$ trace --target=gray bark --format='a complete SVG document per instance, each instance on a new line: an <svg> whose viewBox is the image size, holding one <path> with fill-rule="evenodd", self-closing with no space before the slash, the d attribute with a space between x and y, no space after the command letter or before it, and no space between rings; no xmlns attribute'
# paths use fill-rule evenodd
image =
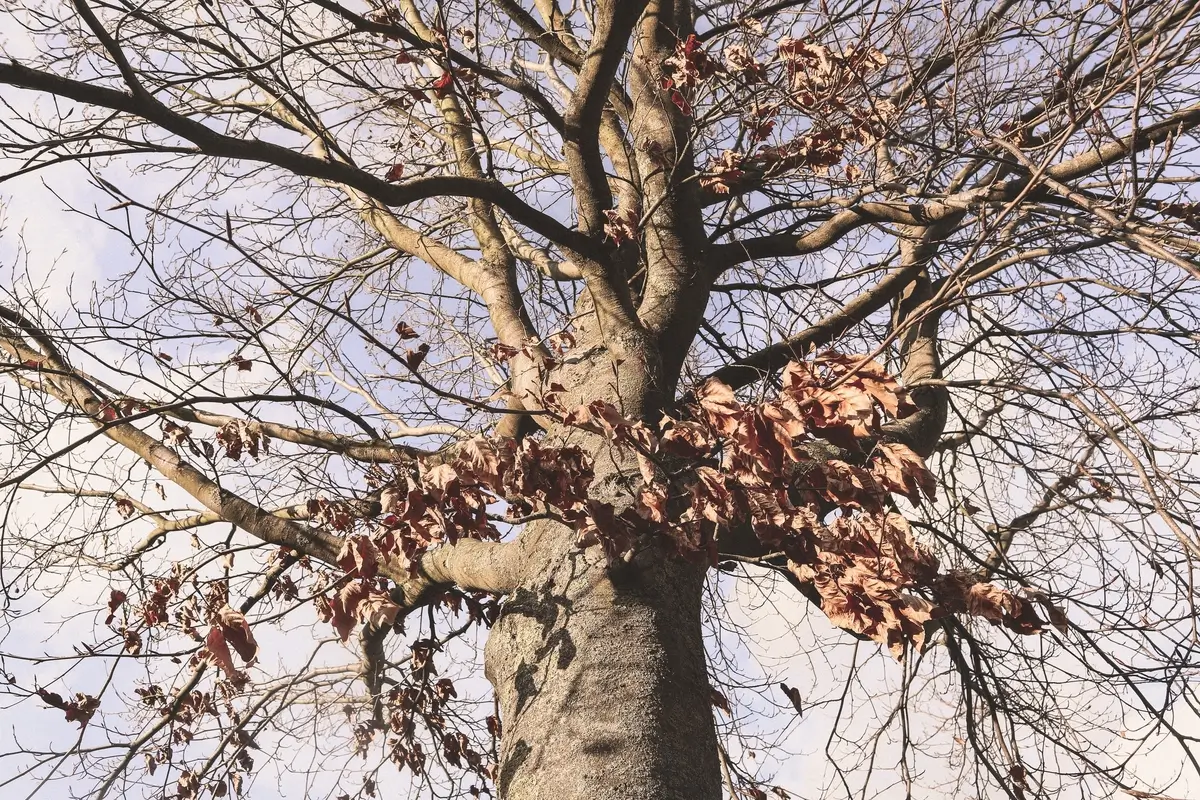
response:
<svg viewBox="0 0 1200 800"><path fill-rule="evenodd" d="M553 521L529 524L517 541L525 564L518 588L510 593L485 647L485 673L496 690L503 728L497 785L503 800L720 800L721 778L701 624L701 594L706 568L669 557L656 546L644 549L630 561L611 564L600 546L578 548L576 533ZM608 340L608 352L619 346L626 359L615 365L606 351L563 366L552 378L565 386L568 406L600 398L618 401L627 416L651 419L657 407L657 356L643 341ZM597 474L591 495L621 508L633 501L630 490L640 479L632 453L619 451L601 438L571 428L549 432L551 441L566 439L592 451ZM580 326L583 352L601 336L586 323Z"/></svg>
<svg viewBox="0 0 1200 800"><path fill-rule="evenodd" d="M717 747L705 663L700 614L703 568L668 560L652 551L610 569L600 547L579 550L573 533L549 522L533 536L538 562L506 603L503 614L492 629L485 652L486 674L497 692L503 727L498 785L503 800L718 800L721 795Z"/></svg>

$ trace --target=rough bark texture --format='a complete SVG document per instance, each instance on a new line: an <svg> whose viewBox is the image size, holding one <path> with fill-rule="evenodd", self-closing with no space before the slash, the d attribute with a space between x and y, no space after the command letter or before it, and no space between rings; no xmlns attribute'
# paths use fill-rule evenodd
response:
<svg viewBox="0 0 1200 800"><path fill-rule="evenodd" d="M501 617L491 631L485 653L486 675L496 689L503 727L498 785L503 800L718 800L721 796L720 770L701 626L701 594L705 569L667 556L656 548L645 549L629 562L610 564L601 547L578 548L575 533L552 521L529 524L518 541L528 564L519 587L508 595ZM603 352L563 366L552 380L564 385L569 403L618 399L627 415L649 418L658 406L653 350L633 341L624 347L628 357L616 365ZM573 429L549 434L592 450L596 471L593 496L618 505L631 503L636 462L597 437ZM584 353L601 332L583 323Z"/></svg>
<svg viewBox="0 0 1200 800"><path fill-rule="evenodd" d="M510 595L503 614L491 632L486 651L487 676L497 691L504 728L498 785L504 800L703 800L720 798L719 771L700 621L701 568L668 561L652 551L610 569L600 548L577 549L572 532L548 523L533 537L539 560L519 589Z"/></svg>
<svg viewBox="0 0 1200 800"><path fill-rule="evenodd" d="M959 785L986 796L1133 793L1137 781L1124 754L1103 765L1103 741L1137 741L1110 728L1136 693L1147 744L1171 732L1170 708L1139 684L1196 669L1195 646L1165 646L1174 627L1194 620L1195 496L1200 310L1200 183L1200 107L1194 96L1200 0L1054 3L948 0L853 4L786 0L541 0L255 3L251 4L70 2L2 5L14 41L1 61L0 184L54 168L87 169L89 217L131 245L107 286L68 314L18 246L0 293L0 498L0 596L6 614L109 588L108 619L69 656L13 652L12 662L43 673L5 677L4 704L45 701L82 726L67 749L13 753L42 793L70 779L79 795L171 791L182 800L233 794L225 780L251 780L247 747L309 748L307 720L351 710L356 760L369 742L410 773L437 766L429 791L473 781L493 775L483 733L443 729L457 692L417 664L417 641L395 635L392 615L430 613L429 636L449 590L504 597L484 655L504 726L495 792L500 800L705 800L762 794L748 773L720 761L700 617L704 570L644 542L628 561L577 546L577 531L534 513L514 541L477 541L485 504L428 523L390 514L383 497L467 452L476 435L582 446L595 460L593 499L625 511L644 484L633 454L561 421L558 410L600 400L653 427L703 391L705 373L756 399L772 394L787 363L829 348L871 357L901 377L916 410L900 418L895 394L884 427L865 439L867 395L804 399L858 419L798 439L763 415L720 444L735 483L747 470L726 454L760 445L776 491L840 522L815 536L776 536L766 492L710 516L720 558L771 571L865 641L888 640L883 608L913 646L932 640L933 566L906 537L853 538L889 500L866 483L902 488L915 504L935 479L893 443L938 459L941 498L906 514L937 540L955 612L974 611L999 627L981 631L940 616L938 649L902 670L891 700L844 674L846 707L957 691L935 705L959 718L872 729L846 714L827 754L848 796L880 784L861 748L900 749L899 776L917 782L927 752L976 753ZM271 682L218 656L229 612L251 576L263 581L238 607L257 631L318 600L343 640L361 623L361 666L288 652ZM1084 672L1043 671L1039 692L1024 678L1052 653L1110 665L1090 678L1127 685L1084 726L1076 693L1057 706L1053 680L1077 684ZM1029 649L995 637L1037 629L1011 595L971 578L1005 580L1058 614L1059 642ZM26 492L71 499L47 521L10 514ZM139 713L115 720L139 659L152 686ZM1116 598L1070 621L1050 603L1079 594ZM117 665L97 698L80 674L90 662ZM1082 584L1070 548L1095 556L1096 586ZM676 489L710 491L683 471L659 509L671 514ZM339 772L326 760L305 784L333 797L320 781ZM194 688L221 708L182 713ZM1116 664L1111 646L1140 654L1136 672ZM493 615L476 604L454 638ZM337 775L339 781L375 769L370 759ZM185 517L169 492L195 501ZM799 442L809 458L782 457Z"/></svg>

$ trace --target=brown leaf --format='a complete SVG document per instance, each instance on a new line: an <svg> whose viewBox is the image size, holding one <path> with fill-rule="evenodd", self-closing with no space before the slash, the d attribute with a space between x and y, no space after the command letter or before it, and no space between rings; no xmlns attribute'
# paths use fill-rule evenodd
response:
<svg viewBox="0 0 1200 800"><path fill-rule="evenodd" d="M734 514L732 495L726 485L724 476L715 469L707 466L700 466L694 470L699 481L691 488L693 498L692 505L699 515L717 524L729 524Z"/></svg>
<svg viewBox="0 0 1200 800"><path fill-rule="evenodd" d="M85 728L100 704L100 699L83 693L77 693L74 700L68 702L58 694L39 688L36 693L46 704L65 712L67 722L79 722L81 731Z"/></svg>
<svg viewBox="0 0 1200 800"><path fill-rule="evenodd" d="M321 619L332 624L343 642L348 640L351 632L357 623L365 623L370 627L377 629L393 625L401 608L386 593L375 589L371 581L359 580L348 583L332 598L322 598L318 603L318 612Z"/></svg>
<svg viewBox="0 0 1200 800"><path fill-rule="evenodd" d="M119 515L125 519L129 519L135 512L135 508L132 502L125 498L118 498L115 502L115 507Z"/></svg>
<svg viewBox="0 0 1200 800"><path fill-rule="evenodd" d="M563 356L576 345L576 340L574 335L568 331L561 331L548 336L545 343L559 356Z"/></svg>
<svg viewBox="0 0 1200 800"><path fill-rule="evenodd" d="M500 342L496 342L491 347L489 352L492 360L499 364L507 363L522 352L520 348Z"/></svg>
<svg viewBox="0 0 1200 800"><path fill-rule="evenodd" d="M989 582L977 582L970 586L965 595L967 611L971 615L981 617L995 623L1001 623L1006 616L1010 615L1016 610L1013 602L1015 598L1011 593Z"/></svg>
<svg viewBox="0 0 1200 800"><path fill-rule="evenodd" d="M979 580L973 575L960 570L937 576L931 583L938 601L952 611L966 613L986 619L995 625L1001 625L1023 635L1037 634L1044 630L1045 624L1038 616L1031 601L989 582ZM1065 618L1059 621L1065 623Z"/></svg>
<svg viewBox="0 0 1200 800"><path fill-rule="evenodd" d="M615 245L619 246L627 241L637 241L639 237L638 226L639 221L633 211L622 212L610 209L604 212L607 221L603 224L603 229L606 235Z"/></svg>
<svg viewBox="0 0 1200 800"><path fill-rule="evenodd" d="M444 702L450 698L457 698L457 693L452 680L448 678L440 678L435 685L435 692L440 702Z"/></svg>
<svg viewBox="0 0 1200 800"><path fill-rule="evenodd" d="M1014 595L1014 601L1015 611L1003 621L1004 626L1017 633L1024 635L1038 634L1045 630L1045 623L1037 614L1033 604L1026 598Z"/></svg>
<svg viewBox="0 0 1200 800"><path fill-rule="evenodd" d="M221 628L214 626L209 632L205 640L205 644L208 659L215 664L231 678L236 679L240 677L240 672L233 661L231 653Z"/></svg>
<svg viewBox="0 0 1200 800"><path fill-rule="evenodd" d="M225 605L218 611L218 621L225 635L227 641L247 664L253 663L257 654L258 647L248 622L243 614L229 606Z"/></svg>
<svg viewBox="0 0 1200 800"><path fill-rule="evenodd" d="M662 483L654 483L640 490L637 507L637 512L642 518L655 523L663 523L667 521L667 486Z"/></svg>
<svg viewBox="0 0 1200 800"><path fill-rule="evenodd" d="M370 628L375 629L387 628L394 624L401 607L392 601L388 595L382 592L372 591L358 604L356 611L356 617Z"/></svg>
<svg viewBox="0 0 1200 800"><path fill-rule="evenodd" d="M452 91L453 85L453 77L452 73L448 71L444 71L440 77L435 80L432 86L435 96L439 98L444 98Z"/></svg>
<svg viewBox="0 0 1200 800"><path fill-rule="evenodd" d="M415 372L423 362L430 351L430 347L427 343L423 343L415 350L407 350L406 353L405 363L408 369Z"/></svg>
<svg viewBox="0 0 1200 800"><path fill-rule="evenodd" d="M685 458L698 459L708 455L715 444L707 428L696 422L675 420L665 417L661 426L666 429L660 438L660 447L665 451Z"/></svg>
<svg viewBox="0 0 1200 800"><path fill-rule="evenodd" d="M742 168L745 158L744 154L729 150L725 150L720 156L710 161L701 175L699 182L701 187L715 194L729 194L737 183L743 178L745 173Z"/></svg>
<svg viewBox="0 0 1200 800"><path fill-rule="evenodd" d="M330 621L343 642L347 641L352 630L357 620L357 608L369 591L369 587L364 581L356 581L347 584L332 598L328 600L329 612L328 622Z"/></svg>
<svg viewBox="0 0 1200 800"><path fill-rule="evenodd" d="M376 546L369 537L362 534L349 537L345 540L337 559L338 564L345 572L354 574L358 577L369 579L374 578L378 572L379 553Z"/></svg>
<svg viewBox="0 0 1200 800"><path fill-rule="evenodd" d="M713 706L721 710L727 715L732 716L731 708L727 697L717 689L710 687L710 701Z"/></svg>
<svg viewBox="0 0 1200 800"><path fill-rule="evenodd" d="M743 409L730 386L716 379L709 379L700 387L696 391L695 395L701 409L711 415L727 416L739 413Z"/></svg>
<svg viewBox="0 0 1200 800"><path fill-rule="evenodd" d="M885 489L902 494L915 505L919 505L923 495L932 501L936 495L936 480L926 467L923 459L906 445L896 442L882 442L876 446L871 464L871 472Z"/></svg>
<svg viewBox="0 0 1200 800"><path fill-rule="evenodd" d="M791 687L786 684L781 682L779 686L792 705L798 715L802 715L803 711L803 706L801 693L797 688Z"/></svg>
<svg viewBox="0 0 1200 800"><path fill-rule="evenodd" d="M173 446L179 446L186 443L191 439L192 433L190 426L180 425L168 420L164 420L161 427L163 435L164 442ZM156 484L161 498L165 500L165 491L163 491L160 484Z"/></svg>
<svg viewBox="0 0 1200 800"><path fill-rule="evenodd" d="M1032 599L1039 603L1045 612L1050 622L1061 634L1066 635L1069 629L1069 620L1064 610L1053 602L1044 592L1026 589L1026 591Z"/></svg>
<svg viewBox="0 0 1200 800"><path fill-rule="evenodd" d="M821 464L820 468L809 473L808 479L827 499L844 508L860 508L877 511L886 495L872 473L855 465L837 460L830 460ZM818 482L824 480L823 486Z"/></svg>
<svg viewBox="0 0 1200 800"><path fill-rule="evenodd" d="M200 790L200 780L198 776L190 771L183 771L180 776L177 783L177 797L181 800L194 800L197 796Z"/></svg>
<svg viewBox="0 0 1200 800"><path fill-rule="evenodd" d="M108 604L108 614L105 620L104 624L109 626L113 622L116 612L128 597L123 591L116 589L110 590L110 598Z"/></svg>
<svg viewBox="0 0 1200 800"><path fill-rule="evenodd" d="M677 41L673 55L665 59L663 63L664 71L674 86L686 89L693 89L701 82L725 70L723 66L709 56L703 48L701 41L693 34L689 34L686 40Z"/></svg>

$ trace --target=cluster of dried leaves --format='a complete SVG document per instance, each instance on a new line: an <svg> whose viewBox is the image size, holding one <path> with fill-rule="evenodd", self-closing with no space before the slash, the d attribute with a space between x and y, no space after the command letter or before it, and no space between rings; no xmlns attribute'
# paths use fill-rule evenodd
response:
<svg viewBox="0 0 1200 800"><path fill-rule="evenodd" d="M747 173L772 177L800 167L824 173L842 162L851 146L873 143L894 111L888 103L870 95L869 80L887 66L887 59L879 50L862 46L836 51L811 38L786 38L754 48L741 43L725 47L722 60L709 55L693 35L677 45L675 54L665 61L662 84L684 116L692 116L697 98L707 87L717 97L729 90L736 96L754 98L741 112L742 140L755 147L746 151L726 150L708 164L700 180L703 187L719 194L732 192ZM845 178L851 182L858 180L859 170L851 164L845 168ZM765 144L778 129L786 134L776 144ZM760 59L754 49L766 51L774 50Z"/></svg>
<svg viewBox="0 0 1200 800"><path fill-rule="evenodd" d="M576 529L580 547L599 546L616 562L647 548L664 548L677 557L717 566L727 540L751 535L821 598L821 609L834 624L885 645L900 659L909 645L920 647L931 622L951 613L969 613L1023 634L1043 629L1035 604L1060 628L1066 625L1064 614L1039 592L1013 593L966 571L942 571L934 554L916 541L895 497L917 504L933 499L936 487L919 454L886 436L885 423L915 412L903 388L877 362L828 353L786 367L778 396L765 402L743 403L728 386L712 379L697 389L678 413L654 426L627 418L603 400L571 408L562 403L563 388L553 384L542 400L564 427L604 438L629 467L632 489L623 505L596 498L593 464L583 447L527 437L521 440L477 438L460 444L449 457L372 470L368 487L378 502L312 500L307 506L312 523L339 533L343 541L336 571L316 568L305 558L281 551L275 557L305 568L319 616L332 625L344 642L360 624L373 631L402 628L402 607L387 574L416 573L430 548L452 545L464 538L499 540L498 523L548 517ZM229 604L227 583L218 580L203 586L176 570L135 603L119 590L111 592L106 623L115 627L132 653L142 650L142 636L176 630L197 643L193 666L214 665L221 673L217 693L229 699L244 687L259 650L247 616ZM379 697L374 716L355 728L362 749L385 730L394 762L420 774L426 758L415 724L432 735L446 760L487 779L494 768L461 732L448 728L443 708L456 694L451 681L437 678L433 658L438 643L423 639L411 645L411 683ZM158 686L139 690L144 702L174 716L172 742L187 744L191 721L221 712L210 697L166 698ZM450 591L435 599L485 625L493 622L497 606L483 597ZM263 443L253 427L224 427L218 436L228 458L255 453ZM83 694L70 701L42 689L41 699L85 727L99 701ZM299 600L298 584L282 573L273 591L288 601ZM164 440L175 446L194 446L189 431L164 429ZM171 752L152 753L148 769L171 760ZM179 795L192 796L200 788L183 785Z"/></svg>
<svg viewBox="0 0 1200 800"><path fill-rule="evenodd" d="M936 557L914 539L911 528L892 500L898 494L915 505L934 497L935 484L921 457L904 445L883 437L884 420L902 418L914 410L901 386L876 362L827 352L810 363L794 362L785 370L780 395L766 403L742 404L728 386L712 380L700 387L682 419L665 419L659 430L622 418L614 408L600 401L570 411L558 408L564 423L587 428L636 453L643 482L636 503L623 511L580 495L572 507L557 506L560 514L579 528L581 545L599 544L616 558L644 545L667 544L682 556L718 562L722 538L749 531L772 552L786 556L788 568L800 581L811 584L822 597L822 609L834 624L887 645L898 659L908 643L921 647L928 623L950 613L970 613L1022 633L1037 633L1044 627L1032 603L1041 602L1057 625L1064 625L1062 615L1043 594L1017 595L965 571L941 572Z"/></svg>
<svg viewBox="0 0 1200 800"><path fill-rule="evenodd" d="M1017 595L966 572L941 573L936 557L917 541L892 497L899 495L915 505L934 497L935 483L919 455L882 435L885 420L902 418L914 410L902 387L876 362L827 352L811 362L793 362L785 371L779 396L767 402L744 405L727 385L712 380L699 388L679 419L665 418L657 428L623 417L613 405L600 401L570 409L560 403L561 387L552 386L543 403L565 425L601 436L636 459L638 474L632 502L621 506L592 497L593 467L584 450L572 445L553 447L530 437L522 441L477 439L462 444L452 459L398 470L380 491L380 511L370 532L348 534L339 560L349 579L333 597L318 599L321 613L345 640L357 622L380 628L394 623L400 610L379 578L379 565L391 559L415 572L421 556L432 547L466 538L498 540L497 520L549 516L577 529L580 547L599 545L613 559L626 559L643 547L666 547L681 557L718 564L724 538L752 534L772 552L785 557L790 572L821 594L823 610L834 624L887 645L899 659L907 644L921 646L928 623L950 613L969 613L1027 634L1044 627L1032 604L1040 601L1058 625L1062 616L1042 594ZM346 531L355 523L354 515L321 513Z"/></svg>

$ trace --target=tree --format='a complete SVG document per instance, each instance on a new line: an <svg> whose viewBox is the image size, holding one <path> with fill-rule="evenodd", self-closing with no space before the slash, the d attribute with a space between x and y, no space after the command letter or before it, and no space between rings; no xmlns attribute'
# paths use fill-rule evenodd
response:
<svg viewBox="0 0 1200 800"><path fill-rule="evenodd" d="M129 244L106 285L68 311L14 273L0 316L7 503L1 548L8 628L1 654L13 720L62 714L52 734L14 730L5 785L56 796L272 796L264 766L304 780L306 797L490 794L502 798L910 797L1163 796L1179 773L1146 772L1145 752L1160 747L1195 777L1195 597L1200 208L1194 198L1200 2L1160 1L618 2L243 0L75 0L4 6L5 26L22 46L0 64L7 178L88 181L106 203L74 210ZM823 776L788 774L795 747L826 761ZM63 630L43 646L31 630Z"/></svg>

